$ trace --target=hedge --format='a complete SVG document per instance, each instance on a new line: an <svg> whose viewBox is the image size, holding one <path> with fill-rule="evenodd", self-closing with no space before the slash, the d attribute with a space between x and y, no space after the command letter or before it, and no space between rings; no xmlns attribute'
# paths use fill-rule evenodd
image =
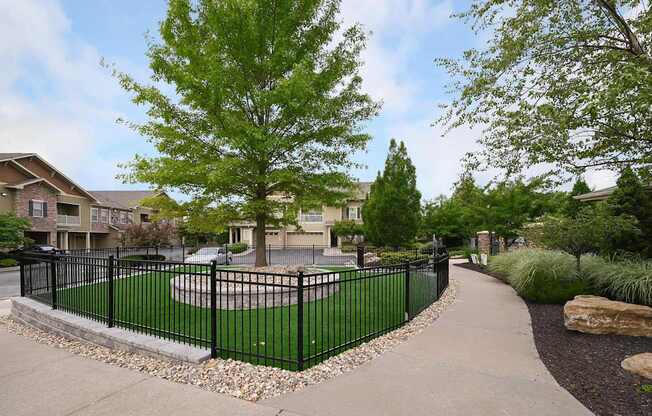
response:
<svg viewBox="0 0 652 416"><path fill-rule="evenodd" d="M429 258L429 256L425 254L418 254L413 251L407 251L403 252L382 252L379 256L381 265L394 265L421 260L425 260Z"/></svg>
<svg viewBox="0 0 652 416"><path fill-rule="evenodd" d="M248 244L246 243L234 243L228 245L228 251L234 254L242 253L248 249Z"/></svg>

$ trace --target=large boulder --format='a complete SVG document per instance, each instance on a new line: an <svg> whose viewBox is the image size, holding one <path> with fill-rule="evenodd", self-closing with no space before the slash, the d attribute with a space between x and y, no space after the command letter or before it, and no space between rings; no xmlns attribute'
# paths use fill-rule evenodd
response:
<svg viewBox="0 0 652 416"><path fill-rule="evenodd" d="M564 307L564 322L567 329L594 334L610 334L652 337L652 308L645 306L610 300L603 297L584 295L578 295L572 300L566 303Z"/></svg>
<svg viewBox="0 0 652 416"><path fill-rule="evenodd" d="M652 380L652 353L642 353L627 358L621 362L621 367L627 371Z"/></svg>

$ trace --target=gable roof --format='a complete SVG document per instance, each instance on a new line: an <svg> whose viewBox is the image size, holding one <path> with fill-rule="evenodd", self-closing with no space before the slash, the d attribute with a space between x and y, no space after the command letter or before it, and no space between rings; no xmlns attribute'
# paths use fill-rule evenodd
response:
<svg viewBox="0 0 652 416"><path fill-rule="evenodd" d="M130 190L128 191L91 191L95 198L104 205L107 205L127 209L138 207L142 199L153 197L162 194L166 194L162 191L154 190Z"/></svg>
<svg viewBox="0 0 652 416"><path fill-rule="evenodd" d="M572 197L577 200L586 202L591 201L595 201L606 200L617 188L617 186L610 187L597 190L587 193L579 195ZM646 187L648 191L652 191L652 183Z"/></svg>
<svg viewBox="0 0 652 416"><path fill-rule="evenodd" d="M51 188L60 193L63 193L61 189L58 188L53 184L43 178L33 178L35 179L30 179L14 184L6 185L7 188L18 189L24 189L25 186L28 186L37 183L44 183Z"/></svg>
<svg viewBox="0 0 652 416"><path fill-rule="evenodd" d="M91 200L95 201L95 197L67 176L50 164L36 153L0 153L0 162L7 162L12 164L35 178L41 178L52 187L56 189L63 194L66 194L62 190L55 186L48 180L36 174L26 167L15 160L23 159L28 157L35 158L62 178L67 182L71 184L83 194L90 198Z"/></svg>

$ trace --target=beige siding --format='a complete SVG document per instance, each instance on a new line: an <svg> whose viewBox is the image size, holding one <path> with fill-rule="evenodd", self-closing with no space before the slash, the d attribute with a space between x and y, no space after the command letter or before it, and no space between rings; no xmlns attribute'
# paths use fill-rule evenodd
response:
<svg viewBox="0 0 652 416"><path fill-rule="evenodd" d="M323 210L324 217L324 221L332 223L336 221L340 221L342 218L342 212L341 208L337 207L324 207Z"/></svg>
<svg viewBox="0 0 652 416"><path fill-rule="evenodd" d="M78 231L83 232L90 231L90 204L88 199L83 197L79 197L68 195L57 195L57 202L70 204L79 205L80 220L81 224L79 227L65 227L71 231Z"/></svg>

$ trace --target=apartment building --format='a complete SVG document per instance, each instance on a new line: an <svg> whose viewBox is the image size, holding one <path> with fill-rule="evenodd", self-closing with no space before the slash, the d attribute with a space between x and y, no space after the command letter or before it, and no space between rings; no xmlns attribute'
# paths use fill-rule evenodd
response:
<svg viewBox="0 0 652 416"><path fill-rule="evenodd" d="M61 249L72 249L114 247L120 245L121 235L130 224L148 223L155 211L150 208L141 206L140 201L146 198L165 193L157 191L87 191L54 167L38 155L33 153L0 153L0 212L13 212L20 217L28 218L33 226L25 235L39 244L52 244Z"/></svg>
<svg viewBox="0 0 652 416"><path fill-rule="evenodd" d="M290 226L279 228L269 228L265 230L267 244L274 246L305 246L309 245L337 247L343 242L333 233L332 228L337 221L352 220L362 224L363 220L361 212L363 204L370 192L371 182L357 182L354 194L341 206L324 206L320 209L299 212L298 223L301 227ZM243 242L254 246L256 229L254 222L238 222L231 225L229 229L229 243Z"/></svg>

